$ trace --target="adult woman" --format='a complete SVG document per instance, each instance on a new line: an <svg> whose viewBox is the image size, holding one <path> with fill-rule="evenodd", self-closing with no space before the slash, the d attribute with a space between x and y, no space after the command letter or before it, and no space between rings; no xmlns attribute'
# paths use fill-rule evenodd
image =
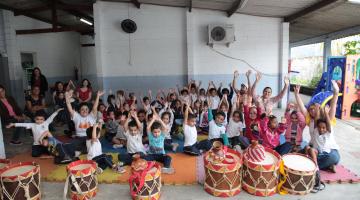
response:
<svg viewBox="0 0 360 200"><path fill-rule="evenodd" d="M33 119L34 115L37 111L44 110L45 112L46 107L45 103L45 99L43 97L40 93L40 88L37 86L33 86L31 91L31 95L30 95L25 98L26 102L25 109L25 116L26 114L29 118Z"/></svg>
<svg viewBox="0 0 360 200"><path fill-rule="evenodd" d="M9 96L6 96L6 92L4 87L0 84L0 115L2 122L3 126L5 126L11 123L22 123L25 117L13 97ZM14 129L14 130L12 138L10 142L10 144L16 145L20 145L23 143L18 139L20 138L20 134L24 131L24 128L18 127Z"/></svg>
<svg viewBox="0 0 360 200"><path fill-rule="evenodd" d="M79 101L79 103L90 103L92 95L92 91L91 84L88 79L83 79L81 85L77 90L77 97Z"/></svg>
<svg viewBox="0 0 360 200"><path fill-rule="evenodd" d="M36 86L40 88L40 94L43 96L45 96L45 93L48 89L48 83L46 77L43 75L38 67L35 67L33 70L31 78L31 87L34 88L32 87Z"/></svg>
<svg viewBox="0 0 360 200"><path fill-rule="evenodd" d="M271 96L272 94L272 88L270 87L266 87L263 89L263 93L262 96L256 96L256 91L255 93L256 87L262 76L260 72L257 72L256 76L256 80L253 85L251 89L251 91L253 98L260 106L267 115L271 115L274 104L278 103L284 96L286 93L289 86L289 79L286 75L284 78L284 86L280 93L277 95L273 97Z"/></svg>
<svg viewBox="0 0 360 200"><path fill-rule="evenodd" d="M303 102L300 97L299 90L300 92L300 86L298 85L294 88L294 92L297 103L301 111L305 117L305 121L309 129L310 137L310 142L309 142L311 146L318 146L318 138L316 127L317 120L324 116L320 116L320 104L312 104L307 108L305 107ZM335 142L329 147L333 150L329 153L318 155L317 159L318 165L320 169L326 169L330 168L331 171L335 172L335 168L331 167L337 164L340 160L340 156L338 152L338 148ZM333 97L330 103L330 107L328 112L328 116L330 121L331 126L334 126L336 124L336 120L335 115L339 92L339 88L336 82L332 80Z"/></svg>

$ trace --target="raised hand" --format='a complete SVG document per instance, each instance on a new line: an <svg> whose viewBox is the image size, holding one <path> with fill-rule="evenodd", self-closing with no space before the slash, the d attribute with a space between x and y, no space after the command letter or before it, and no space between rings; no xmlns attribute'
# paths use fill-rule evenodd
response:
<svg viewBox="0 0 360 200"><path fill-rule="evenodd" d="M235 78L239 77L239 73L236 69L234 72L234 76Z"/></svg>
<svg viewBox="0 0 360 200"><path fill-rule="evenodd" d="M248 70L245 75L248 77L251 75L252 71L250 70Z"/></svg>
<svg viewBox="0 0 360 200"><path fill-rule="evenodd" d="M332 86L335 93L339 93L339 88L337 82L335 80L331 80Z"/></svg>
<svg viewBox="0 0 360 200"><path fill-rule="evenodd" d="M257 72L256 75L256 81L259 81L262 77L262 76L261 72Z"/></svg>
<svg viewBox="0 0 360 200"><path fill-rule="evenodd" d="M97 96L99 97L103 96L105 92L100 90L97 92Z"/></svg>
<svg viewBox="0 0 360 200"><path fill-rule="evenodd" d="M300 85L296 85L294 88L294 92L295 94L299 94L301 87Z"/></svg>
<svg viewBox="0 0 360 200"><path fill-rule="evenodd" d="M56 110L56 112L59 112L65 109L63 108L58 108L60 109Z"/></svg>
<svg viewBox="0 0 360 200"><path fill-rule="evenodd" d="M287 74L285 77L284 75L284 83L285 85L289 85L290 82L289 77Z"/></svg>
<svg viewBox="0 0 360 200"><path fill-rule="evenodd" d="M330 108L327 104L324 108L325 113L323 114L328 113L329 113L330 109Z"/></svg>

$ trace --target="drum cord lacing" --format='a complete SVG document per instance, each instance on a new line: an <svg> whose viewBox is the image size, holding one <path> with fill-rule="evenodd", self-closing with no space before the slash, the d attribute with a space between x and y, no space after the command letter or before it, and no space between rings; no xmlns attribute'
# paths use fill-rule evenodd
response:
<svg viewBox="0 0 360 200"><path fill-rule="evenodd" d="M255 179L252 175L248 166L246 170L242 170L242 177L247 176L249 177L254 184L255 189L262 180L266 186L265 190L271 189L273 188L269 188L270 183L271 183L277 179L277 174L275 170L273 171L273 175L271 179L268 182L263 176L263 170L261 167L260 171L254 170L255 171L260 172L260 176L256 181ZM267 194L267 191L264 192ZM275 187L276 189L276 186Z"/></svg>
<svg viewBox="0 0 360 200"><path fill-rule="evenodd" d="M215 187L219 184L221 184L224 180L229 186L231 191L233 188L234 190L233 185L238 178L240 178L239 175L240 177L240 172L238 171L242 168L240 168L235 171L239 172L234 174L236 174L231 181L226 175L224 171L223 173L222 178L221 178L217 180L212 176L210 172L212 170L206 169L208 170L207 177L210 177L212 184L213 182L214 187ZM218 173L220 172L215 172Z"/></svg>
<svg viewBox="0 0 360 200"><path fill-rule="evenodd" d="M1 188L2 192L1 194L1 198L4 199L3 194L10 200L15 200L15 197L18 192L20 189L20 188L24 189L25 195L24 193L24 197L28 200L31 200L29 189L29 184L32 183L34 183L33 184L37 190L38 191L40 192L40 188L38 184L36 184L36 182L34 178L34 175L32 175L30 180L27 183L23 184L20 179L21 178L25 178L23 177L18 175L17 178L18 185L17 186L12 195L10 195L6 189L5 189L3 181L3 176L1 176Z"/></svg>
<svg viewBox="0 0 360 200"><path fill-rule="evenodd" d="M68 177L67 177L64 190L64 194L63 199L65 200L68 192L69 182L71 179L71 185L74 186L78 195L84 195L84 193L90 192L90 188L92 182L93 183L94 180L96 185L93 189L96 189L97 183L97 178L94 172L90 175L86 176L86 177L90 176L89 181L84 181L84 177L83 174L80 174L80 183L77 182L76 178L73 174L69 173ZM81 186L82 186L85 185L86 189L85 191L82 191ZM92 199L92 195L88 196L89 195L86 195L87 199ZM74 192L73 190L72 192Z"/></svg>

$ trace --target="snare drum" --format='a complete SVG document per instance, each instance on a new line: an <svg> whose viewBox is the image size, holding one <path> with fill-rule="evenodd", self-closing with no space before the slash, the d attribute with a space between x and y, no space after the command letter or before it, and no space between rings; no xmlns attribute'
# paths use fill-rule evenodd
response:
<svg viewBox="0 0 360 200"><path fill-rule="evenodd" d="M264 156L263 160L259 161L255 159L250 159L251 155L245 152L243 162L244 160L242 175L243 186L242 186L244 190L253 195L260 196L270 196L275 194L278 182L279 170L280 162L281 158L279 154L275 151L266 147L264 150Z"/></svg>
<svg viewBox="0 0 360 200"><path fill-rule="evenodd" d="M0 171L1 193L1 200L41 200L40 181L40 167L38 164L31 162L24 162L22 163L12 164L5 167Z"/></svg>
<svg viewBox="0 0 360 200"><path fill-rule="evenodd" d="M95 197L98 190L97 186L98 184L96 172L97 166L96 162L91 160L80 160L70 163L67 167L68 177L65 186L65 196L68 188L70 185L70 196L72 200L87 200Z"/></svg>
<svg viewBox="0 0 360 200"><path fill-rule="evenodd" d="M282 158L284 165L284 169L286 181L282 184L281 189L282 189L291 194L295 194L302 195L308 194L312 190L315 183L315 177L317 168L315 162L309 158L303 155L295 153L291 153L283 156Z"/></svg>
<svg viewBox="0 0 360 200"><path fill-rule="evenodd" d="M242 155L238 152L231 149L227 149L223 158L217 159L212 156L213 152L209 151L204 155L204 159L205 177L204 187L205 191L214 196L223 197L229 197L234 196L241 192L241 177Z"/></svg>

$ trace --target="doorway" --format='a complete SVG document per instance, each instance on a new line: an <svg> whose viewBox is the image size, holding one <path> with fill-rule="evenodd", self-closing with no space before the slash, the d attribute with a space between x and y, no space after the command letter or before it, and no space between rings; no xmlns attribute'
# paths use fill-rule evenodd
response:
<svg viewBox="0 0 360 200"><path fill-rule="evenodd" d="M23 71L24 76L23 79L23 83L25 90L29 91L31 88L31 78L32 72L35 66L37 66L36 57L36 53L34 52L21 52L21 64Z"/></svg>

